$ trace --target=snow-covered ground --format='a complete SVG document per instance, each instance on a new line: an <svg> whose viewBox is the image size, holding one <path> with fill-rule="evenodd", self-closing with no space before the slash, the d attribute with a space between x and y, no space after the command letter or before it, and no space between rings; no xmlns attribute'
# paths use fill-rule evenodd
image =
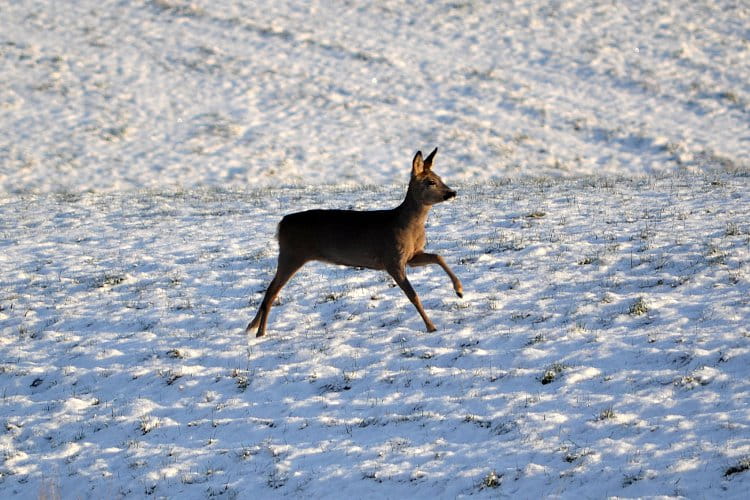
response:
<svg viewBox="0 0 750 500"><path fill-rule="evenodd" d="M750 485L750 9L746 2L708 1L317 2L212 0L91 1L10 0L0 6L0 498L214 497L449 498L460 496L531 498L675 497L746 498ZM428 225L428 249L441 253L463 281L466 297L458 299L440 268L410 269L409 276L439 331L429 334L411 304L386 274L310 263L283 289L263 340L244 336L275 268L274 226L285 213L313 208L393 208L403 197L411 156L439 145L435 169L460 196L433 209Z"/></svg>
<svg viewBox="0 0 750 500"><path fill-rule="evenodd" d="M20 498L60 491L68 498L132 496L227 497L453 497L457 495L590 498L662 495L695 498L741 498L750 488L750 196L747 176L725 174L637 180L518 181L480 186L460 186L457 200L434 208L428 228L429 247L445 256L464 283L465 299L458 299L440 268L411 269L410 276L439 331L429 334L413 307L386 274L311 263L283 290L264 340L247 339L242 330L256 310L275 265L274 228L279 215L293 208L393 206L402 189L287 188L241 191L138 192L125 194L29 195L1 199L0 353L1 489Z"/></svg>
<svg viewBox="0 0 750 500"><path fill-rule="evenodd" d="M147 186L231 186L327 183L381 184L400 181L402 168L417 148L442 145L443 175L467 182L516 175L636 174L699 170L706 166L748 167L750 160L750 8L746 1L561 1L407 2L402 0L335 2L204 0L85 0L79 1L25 0L0 3L0 187L7 191L111 190Z"/></svg>

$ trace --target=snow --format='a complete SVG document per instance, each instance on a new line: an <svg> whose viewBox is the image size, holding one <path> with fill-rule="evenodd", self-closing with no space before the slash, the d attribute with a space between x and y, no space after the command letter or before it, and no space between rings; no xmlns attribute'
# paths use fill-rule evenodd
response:
<svg viewBox="0 0 750 500"><path fill-rule="evenodd" d="M0 185L5 191L115 191L134 188L275 186L281 184L389 184L401 182L404 164L416 148L440 145L443 175L455 181L478 182L510 176L640 175L703 170L706 166L749 167L750 51L748 47L750 10L745 3L728 1L616 2L559 1L550 3L519 0L504 2L315 2L210 0L82 1L71 4L40 0L33 2L5 2L0 11L0 153L3 158Z"/></svg>
<svg viewBox="0 0 750 500"><path fill-rule="evenodd" d="M344 189L334 187L65 194L6 196L2 201L3 264L0 344L4 463L0 472L5 493L25 498L51 485L66 497L139 496L426 496L497 495L543 497L744 496L749 476L724 472L750 455L750 328L750 285L746 265L750 250L750 192L745 174L691 175L635 180L521 180L491 185L458 185L459 198L433 209L428 227L429 247L443 254L464 282L465 299L458 299L441 269L416 268L409 273L439 331L428 334L411 304L383 273L310 263L285 287L264 339L246 338L242 329L255 312L275 266L274 225L289 207L394 205L402 193L391 187Z"/></svg>
<svg viewBox="0 0 750 500"><path fill-rule="evenodd" d="M423 2L396 2L85 1L66 3L37 0L0 5L0 428L0 488L3 498L217 497L486 498L745 498L750 484L750 177L748 7L740 2ZM319 264L305 265L282 291L263 340L244 335L276 266L275 226L285 213L314 208L388 209L401 202L414 150L440 146L435 169L459 196L433 208L428 223L428 249L441 254L464 283L464 299L456 297L445 274L435 266L407 271L438 331L427 334L418 313L385 273Z"/></svg>

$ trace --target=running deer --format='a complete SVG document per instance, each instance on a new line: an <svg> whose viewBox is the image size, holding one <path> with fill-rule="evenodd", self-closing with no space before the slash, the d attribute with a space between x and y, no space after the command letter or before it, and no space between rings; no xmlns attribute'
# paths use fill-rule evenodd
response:
<svg viewBox="0 0 750 500"><path fill-rule="evenodd" d="M404 201L396 208L389 210L363 211L341 210L310 210L284 216L278 226L279 255L277 269L256 315L246 328L246 334L257 328L257 337L264 336L271 307L280 290L299 268L309 261L319 261L348 266L384 270L390 274L419 312L429 332L435 331L436 327L428 317L417 294L407 278L405 267L437 264L448 274L458 297L463 297L462 284L440 255L423 252L426 241L425 224L431 205L456 197L456 192L448 187L431 169L437 148L424 159L420 150L413 159L410 182Z"/></svg>

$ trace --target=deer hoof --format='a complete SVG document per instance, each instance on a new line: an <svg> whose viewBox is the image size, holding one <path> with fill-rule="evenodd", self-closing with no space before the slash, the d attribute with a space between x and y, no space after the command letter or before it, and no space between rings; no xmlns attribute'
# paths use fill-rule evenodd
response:
<svg viewBox="0 0 750 500"><path fill-rule="evenodd" d="M456 293L459 298L463 298L463 292L461 291L456 291Z"/></svg>
<svg viewBox="0 0 750 500"><path fill-rule="evenodd" d="M428 325L427 327L427 331L430 332L434 332L438 329L433 325Z"/></svg>

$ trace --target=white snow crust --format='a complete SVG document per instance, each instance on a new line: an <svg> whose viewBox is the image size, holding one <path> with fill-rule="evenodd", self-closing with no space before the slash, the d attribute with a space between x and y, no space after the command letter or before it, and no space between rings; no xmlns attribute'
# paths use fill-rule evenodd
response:
<svg viewBox="0 0 750 500"><path fill-rule="evenodd" d="M5 0L0 7L0 497L13 499L124 498L746 498L750 485L750 6L738 1L437 1L317 2L210 0L93 1ZM309 263L283 288L264 339L248 338L242 330L256 311L276 266L275 224L287 213L314 208L376 209L396 207L404 195L411 156L439 145L435 169L458 193L456 200L435 206L427 223L428 250L441 254L464 283L465 297L457 298L446 275L437 266L407 270L438 332L428 333L413 306L385 273Z"/></svg>
<svg viewBox="0 0 750 500"><path fill-rule="evenodd" d="M7 191L118 190L131 188L272 186L282 184L388 184L401 181L403 169L416 149L442 145L443 174L454 181L477 182L510 176L638 175L721 167L748 168L750 154L750 5L735 1L538 1L326 2L207 0L91 1L64 2L41 0L4 2L0 9L0 186Z"/></svg>

